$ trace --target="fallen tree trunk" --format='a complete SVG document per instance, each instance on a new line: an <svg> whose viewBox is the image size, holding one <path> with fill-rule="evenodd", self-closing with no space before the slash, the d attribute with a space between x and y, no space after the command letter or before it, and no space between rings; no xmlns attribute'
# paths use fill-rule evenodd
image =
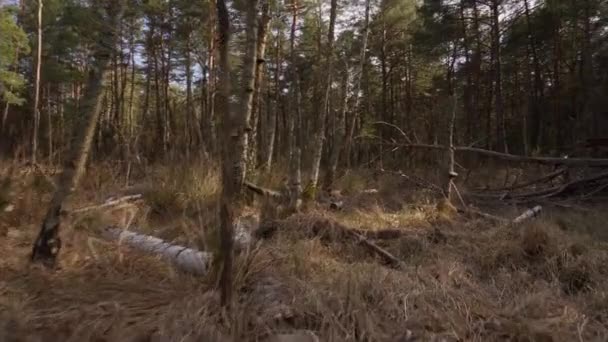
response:
<svg viewBox="0 0 608 342"><path fill-rule="evenodd" d="M112 240L117 240L120 244L122 242L135 249L157 255L173 264L182 271L196 275L203 276L207 274L212 263L213 259L212 253L199 251L191 248L171 244L155 237L136 233L119 228L113 227L109 227L103 231L102 236L107 239Z"/></svg>
<svg viewBox="0 0 608 342"><path fill-rule="evenodd" d="M264 188L253 183L249 182L246 181L244 184L249 190L261 196L265 197L269 197L279 199L281 199L285 197L281 192L270 189Z"/></svg>
<svg viewBox="0 0 608 342"><path fill-rule="evenodd" d="M512 221L513 224L518 224L523 222L531 218L535 217L541 212L542 208L541 206L537 206L533 208L526 211Z"/></svg>
<svg viewBox="0 0 608 342"><path fill-rule="evenodd" d="M454 149L455 152L461 152L474 153L485 156L502 160L525 163L534 163L546 165L582 166L593 167L608 167L608 159L592 158L569 158L547 157L533 157L509 154L471 147L455 146ZM395 144L395 146L406 148L418 148L444 150L448 149L448 147L442 145L422 144Z"/></svg>

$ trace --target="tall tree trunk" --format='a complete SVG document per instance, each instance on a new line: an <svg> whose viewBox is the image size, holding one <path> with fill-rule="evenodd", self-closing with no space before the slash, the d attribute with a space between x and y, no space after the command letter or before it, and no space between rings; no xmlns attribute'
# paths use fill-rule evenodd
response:
<svg viewBox="0 0 608 342"><path fill-rule="evenodd" d="M290 133L288 137L289 141L290 188L290 210L298 212L301 205L301 196L302 192L301 179L301 157L302 153L301 148L301 113L299 85L299 74L297 66L297 58L295 48L296 30L298 15L298 0L292 0L292 21L290 37L291 78L292 86L290 91L292 98L292 107L290 111L290 123L289 127Z"/></svg>
<svg viewBox="0 0 608 342"><path fill-rule="evenodd" d="M240 158L239 144L241 132L240 128L239 117L235 112L230 110L229 98L231 92L229 52L230 34L230 19L225 0L217 0L218 43L219 57L219 90L217 94L217 110L221 117L222 137L224 143L220 144L220 148L222 160L222 193L220 203L220 253L221 271L219 284L221 292L221 304L229 307L232 301L233 283L232 269L233 257L234 209L239 196L241 183L239 179L240 174L236 173L234 168L239 166Z"/></svg>
<svg viewBox="0 0 608 342"><path fill-rule="evenodd" d="M339 108L335 122L335 127L332 146L326 183L328 187L333 187L335 180L342 149L342 144L344 140L345 132L345 117L348 110L348 94L350 79L348 62L345 60L345 72L342 86L343 90L341 109Z"/></svg>
<svg viewBox="0 0 608 342"><path fill-rule="evenodd" d="M46 91L46 96L47 104L46 108L47 120L47 148L48 160L49 164L53 164L53 123L52 119L51 100L51 84L47 82Z"/></svg>
<svg viewBox="0 0 608 342"><path fill-rule="evenodd" d="M460 16L463 39L462 41L465 57L466 84L464 88L464 106L466 125L464 136L464 138L467 143L472 141L472 132L473 130L471 125L474 119L477 115L473 113L474 109L472 92L473 84L473 75L470 54L470 42L467 27L467 22L465 18L465 1L461 0L460 9Z"/></svg>
<svg viewBox="0 0 608 342"><path fill-rule="evenodd" d="M277 135L277 124L279 116L279 112L281 99L281 76L282 68L281 64L282 38L282 34L280 30L277 29L275 62L275 73L274 77L275 87L275 100L274 107L269 113L266 124L268 135L266 151L266 156L264 166L265 172L269 173L272 168L275 147Z"/></svg>
<svg viewBox="0 0 608 342"><path fill-rule="evenodd" d="M267 39L267 33L270 21L270 9L268 0L264 0L262 7L262 15L259 21L258 29L257 48L257 61L255 69L254 90L252 108L251 131L249 144L248 161L247 159L249 169L253 169L256 163L258 150L257 135L259 134L258 129L260 118L260 106L262 90L262 78L266 61L265 59L265 55Z"/></svg>
<svg viewBox="0 0 608 342"><path fill-rule="evenodd" d="M187 143L186 150L188 155L193 145L192 130L191 123L196 121L193 105L192 98L192 75L190 43L191 38L189 32L186 41L185 62L186 80L186 125L185 129L187 137Z"/></svg>
<svg viewBox="0 0 608 342"><path fill-rule="evenodd" d="M494 77L495 109L497 124L497 146L499 151L508 153L506 138L504 101L502 91L502 72L501 59L500 32L499 12L500 0L492 0L492 10L493 32L492 47L494 58L494 70L495 74Z"/></svg>
<svg viewBox="0 0 608 342"><path fill-rule="evenodd" d="M541 129L543 123L541 106L540 103L544 95L544 87L541 73L541 69L539 61L535 34L532 28L529 0L524 0L524 11L526 18L527 29L529 44L529 50L532 58L532 62L534 73L534 83L533 90L528 97L531 98L532 104L528 107L531 107L528 116L531 135L526 135L525 140L527 145L529 140L528 137L533 137L533 146L530 146L534 149L538 148L540 143Z"/></svg>
<svg viewBox="0 0 608 342"><path fill-rule="evenodd" d="M61 240L59 234L62 216L62 207L79 183L83 175L101 110L103 93L103 83L108 74L109 61L117 42L117 34L113 29L121 19L124 8L124 0L113 0L107 10L109 18L97 18L101 22L108 21L108 25L103 25L104 29L95 48L95 65L90 72L85 95L80 107L82 121L74 127L76 135L76 140L72 145L72 150L66 161L55 192L46 215L42 223L40 232L34 244L31 258L32 262L40 263L48 267L55 267L58 254L61 248Z"/></svg>
<svg viewBox="0 0 608 342"><path fill-rule="evenodd" d="M245 181L246 173L246 166L249 138L249 134L251 130L251 117L255 85L257 58L258 46L257 42L258 38L257 8L258 0L249 0L247 3L246 26L246 42L245 53L243 57L243 70L241 82L243 87L240 102L240 112L242 116L238 123L238 133L239 138L237 147L240 157L238 161L238 165L235 165L237 175L237 179L241 184Z"/></svg>
<svg viewBox="0 0 608 342"><path fill-rule="evenodd" d="M347 167L351 167L352 149L354 134L360 110L359 107L361 86L366 62L366 55L368 42L368 38L370 30L369 24L370 18L370 4L371 0L366 0L364 26L362 38L362 45L360 54L360 58L357 75L356 85L354 91L354 103L352 107L352 119L350 124L347 129L348 131L345 151L345 155L347 159Z"/></svg>
<svg viewBox="0 0 608 342"><path fill-rule="evenodd" d="M32 139L32 153L31 157L32 163L37 163L38 145L39 137L40 117L41 115L39 105L40 97L41 75L42 53L42 20L43 0L38 0L37 25L38 30L37 39L37 47L36 70L34 94L34 102L33 109L34 117Z"/></svg>
<svg viewBox="0 0 608 342"><path fill-rule="evenodd" d="M325 132L326 120L328 116L331 85L333 77L333 58L334 32L337 13L337 0L331 0L330 19L328 33L328 38L326 50L326 64L324 70L326 78L324 85L324 92L320 110L321 115L318 120L318 127L314 139L314 145L311 176L309 187L312 191L311 195L314 197L318 184L321 160L323 152L323 146L325 138Z"/></svg>

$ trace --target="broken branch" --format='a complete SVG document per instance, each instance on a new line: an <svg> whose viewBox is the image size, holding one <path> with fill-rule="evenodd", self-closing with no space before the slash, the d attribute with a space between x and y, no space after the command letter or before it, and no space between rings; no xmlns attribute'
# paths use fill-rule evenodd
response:
<svg viewBox="0 0 608 342"><path fill-rule="evenodd" d="M569 158L547 157L531 157L504 153L472 147L454 146L454 152L463 152L474 153L485 156L502 160L525 163L534 163L546 165L582 166L593 167L608 167L608 159L592 158ZM405 148L419 148L445 150L449 148L443 145L423 144L393 144Z"/></svg>
<svg viewBox="0 0 608 342"><path fill-rule="evenodd" d="M80 214L86 212L103 209L142 199L144 195L138 194L130 195L114 199L113 198L107 199L104 203L96 205L89 206L73 210L67 213L72 215L76 214Z"/></svg>

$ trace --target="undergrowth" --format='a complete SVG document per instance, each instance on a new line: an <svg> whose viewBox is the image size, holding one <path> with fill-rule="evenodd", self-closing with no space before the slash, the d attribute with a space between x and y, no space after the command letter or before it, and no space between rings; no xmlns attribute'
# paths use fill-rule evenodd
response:
<svg viewBox="0 0 608 342"><path fill-rule="evenodd" d="M217 249L217 204L220 177L208 163L176 167L153 167L144 179L132 179L127 189L119 171L92 167L81 191L76 193L70 207L77 207L102 201L108 196L143 192L143 203L73 218L63 230L66 244L61 256L62 270L51 272L29 267L27 258L49 197L49 188L35 186L33 175L14 181L5 201L15 206L13 212L0 211L0 341L265 341L277 333L290 333L317 337L321 341L607 341L608 335L608 249L601 223L608 217L599 210L546 210L542 217L519 226L507 227L438 210L437 197L395 175L380 175L367 171L352 171L337 180L334 196L345 203L341 210L331 212L325 204L312 205L304 212L288 216L268 213L277 204L250 198L238 217L245 222L260 220L273 227L261 241L238 254L235 263L236 300L230 313L221 310L213 276L197 278L182 274L165 262L101 239L94 228L114 224L187 246L212 251ZM341 226L368 232L396 231L400 237L376 241L379 246L404 262L400 268L391 268L353 238L336 229ZM284 184L284 176L255 176L259 184L277 189ZM504 208L502 214L519 212L525 208ZM267 218L259 218L264 205Z"/></svg>

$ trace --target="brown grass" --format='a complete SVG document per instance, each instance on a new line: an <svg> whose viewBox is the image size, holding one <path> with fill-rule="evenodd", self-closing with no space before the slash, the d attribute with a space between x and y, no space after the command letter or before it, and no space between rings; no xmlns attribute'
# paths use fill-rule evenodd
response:
<svg viewBox="0 0 608 342"><path fill-rule="evenodd" d="M497 227L483 220L467 220L454 214L447 219L438 212L435 200L421 189L413 189L395 179L350 176L342 179L341 190L350 207L333 213L320 206L276 222L277 233L254 248L238 256L235 274L237 297L233 310L228 314L220 309L213 276L198 279L181 274L164 262L98 239L94 229L111 223L123 225L190 246L213 249L213 235L216 225L214 204L217 194L217 177L198 164L185 173L168 168L156 168L145 180L137 180L137 190L147 190L145 204L73 219L63 233L66 245L61 256L62 269L53 273L28 266L27 259L49 192L22 179L14 182L13 212L0 215L0 341L260 341L275 333L310 329L322 341L442 341L606 341L608 337L608 247L599 229L607 216L596 210L593 214L549 210L543 218L518 227ZM345 236L323 238L309 232L338 224L357 229L379 230L389 228L403 231L402 238L377 242L405 263L399 270L383 266L377 256ZM73 202L80 205L103 200L104 196L122 191L124 184L116 174L91 176ZM380 193L363 198L356 193L371 187L378 188ZM257 207L247 207L243 213L257 215ZM89 174L109 172L93 168Z"/></svg>

